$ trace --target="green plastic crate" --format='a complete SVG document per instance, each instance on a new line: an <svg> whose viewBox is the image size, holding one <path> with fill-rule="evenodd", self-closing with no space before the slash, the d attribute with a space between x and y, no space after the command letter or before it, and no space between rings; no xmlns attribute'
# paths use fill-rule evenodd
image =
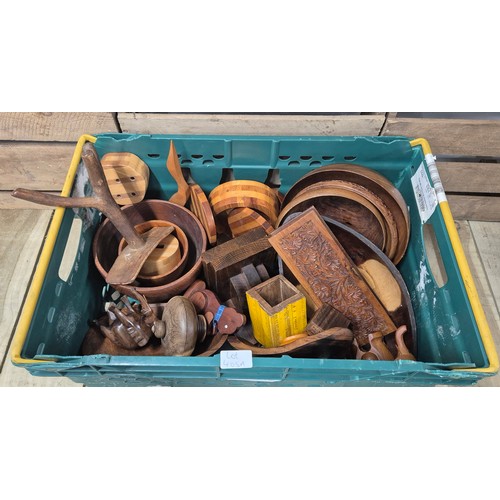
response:
<svg viewBox="0 0 500 500"><path fill-rule="evenodd" d="M147 135L103 134L96 137L95 146L100 156L113 151L131 152L137 155L149 165L151 172L147 197L168 199L177 189L166 168L170 139L174 140L183 167L189 167L193 178L208 193L218 184L226 169L232 169L235 179L251 179L263 182L279 177L283 194L307 172L320 166L335 163L353 163L374 169L392 181L406 199L411 219L411 233L407 254L398 266L410 293L417 323L418 361L381 361L280 358L253 358L253 367L245 369L221 369L219 354L210 357L80 356L79 350L90 321L101 315L107 285L95 268L92 260L91 243L101 216L95 209L57 209L55 213L33 282L22 312L14 340L12 361L36 376L63 376L87 386L395 386L469 385L498 371L498 360L471 278L460 269L458 260L465 259L460 245L452 244L449 231L451 215L443 214L443 202L438 206L426 224L433 228L447 276L447 283L439 288L432 274L424 242L423 230L411 179L421 164L430 178L427 162L432 158L406 137L314 137ZM79 155L84 140L95 140L92 136L83 136L78 143L63 193L78 196L88 195L91 189ZM81 233L77 252L69 277L63 282L58 273L74 218L81 219ZM433 179L437 186L439 180L433 170Z"/></svg>

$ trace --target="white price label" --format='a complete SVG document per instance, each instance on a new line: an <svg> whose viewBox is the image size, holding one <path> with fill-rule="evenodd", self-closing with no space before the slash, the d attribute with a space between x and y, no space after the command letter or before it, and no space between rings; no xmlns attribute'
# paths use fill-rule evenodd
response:
<svg viewBox="0 0 500 500"><path fill-rule="evenodd" d="M252 360L252 351L248 350L236 350L232 351L220 351L220 369L237 369L252 368L253 365Z"/></svg>
<svg viewBox="0 0 500 500"><path fill-rule="evenodd" d="M416 200L421 220L423 224L431 217L438 203L435 189L431 185L425 170L423 161L411 179Z"/></svg>

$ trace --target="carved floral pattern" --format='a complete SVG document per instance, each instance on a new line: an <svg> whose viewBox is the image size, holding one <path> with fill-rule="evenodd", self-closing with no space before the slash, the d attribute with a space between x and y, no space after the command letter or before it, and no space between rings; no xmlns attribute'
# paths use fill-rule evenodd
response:
<svg viewBox="0 0 500 500"><path fill-rule="evenodd" d="M375 308L357 282L352 271L345 267L350 265L348 259L339 259L339 254L332 245L311 220L307 220L296 229L288 233L286 237L280 240L279 245L290 256L294 266L301 274L299 281L307 283L314 293L320 300L333 306L352 321L353 331L357 339L363 343L368 341L368 334L377 331L388 332L388 325L385 319ZM282 256L285 260L289 260Z"/></svg>

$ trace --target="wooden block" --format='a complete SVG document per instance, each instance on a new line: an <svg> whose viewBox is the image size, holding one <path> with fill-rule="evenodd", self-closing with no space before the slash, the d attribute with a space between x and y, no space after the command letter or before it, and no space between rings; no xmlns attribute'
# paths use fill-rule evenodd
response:
<svg viewBox="0 0 500 500"><path fill-rule="evenodd" d="M319 307L324 303L330 304L351 320L354 333L360 345L365 345L368 341L368 334L379 331L386 335L395 331L396 327L385 310L364 280L353 262L319 215L316 208L312 207L271 234L269 240L286 265Z"/></svg>
<svg viewBox="0 0 500 500"><path fill-rule="evenodd" d="M264 281L270 279L269 275L266 269L262 264L255 266L253 264L249 264L242 267L242 272L230 278L230 294L235 308L242 313L246 313L248 310L246 296L246 292Z"/></svg>
<svg viewBox="0 0 500 500"><path fill-rule="evenodd" d="M255 265L264 264L272 275L276 267L276 254L269 242L264 229L258 228L206 251L202 256L202 264L207 287L215 292L223 302L230 298L230 278L240 273L242 268L246 265L251 264Z"/></svg>
<svg viewBox="0 0 500 500"><path fill-rule="evenodd" d="M278 275L254 287L246 292L249 312L255 338L265 347L280 347L287 337L291 337L304 332L307 324L306 303L304 295L282 275Z"/></svg>
<svg viewBox="0 0 500 500"><path fill-rule="evenodd" d="M315 313L309 322L306 329L309 334L316 334L335 327L349 328L351 321L329 304L324 303Z"/></svg>
<svg viewBox="0 0 500 500"><path fill-rule="evenodd" d="M0 116L0 140L31 141L77 141L82 134L118 133L119 131L111 112L26 112L22 113L16 112L2 112Z"/></svg>
<svg viewBox="0 0 500 500"><path fill-rule="evenodd" d="M260 135L322 136L341 135L360 135L377 136L382 128L385 118L385 113L377 113L372 115L270 115L220 114L211 113L203 114L152 113L118 113L118 121L123 133L141 133L150 134L165 133L166 129L171 134Z"/></svg>

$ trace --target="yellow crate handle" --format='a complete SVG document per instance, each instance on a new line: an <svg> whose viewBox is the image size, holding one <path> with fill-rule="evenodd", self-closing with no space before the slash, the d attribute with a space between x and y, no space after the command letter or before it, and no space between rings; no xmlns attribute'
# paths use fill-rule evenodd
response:
<svg viewBox="0 0 500 500"><path fill-rule="evenodd" d="M489 367L485 368L463 369L456 369L461 371L465 371L491 373L496 373L499 369L499 360L492 335L484 313L460 239L455 224L443 187L431 149L428 140L421 138L410 141L411 147L421 146L424 154L425 158L434 186L439 204L450 239L471 306L479 331L489 362Z"/></svg>
<svg viewBox="0 0 500 500"><path fill-rule="evenodd" d="M12 344L11 357L12 362L20 364L26 364L48 362L55 361L50 359L44 360L25 359L21 357L21 351L26 339L28 331L46 274L65 211L61 206L55 210L47 235L29 291L21 314ZM66 197L70 195L77 169L80 162L83 145L87 142L95 143L97 138L90 135L82 135L78 140L66 178L60 195Z"/></svg>

